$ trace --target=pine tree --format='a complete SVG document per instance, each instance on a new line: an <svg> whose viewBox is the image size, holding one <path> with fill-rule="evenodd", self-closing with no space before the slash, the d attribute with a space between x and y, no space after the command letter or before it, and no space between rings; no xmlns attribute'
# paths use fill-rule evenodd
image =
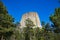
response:
<svg viewBox="0 0 60 40"><path fill-rule="evenodd" d="M11 18L13 17L9 15L7 9L6 8L0 0L0 40L2 40L4 39L2 38L7 39L7 37L11 36L12 32L13 33L15 25L13 22L14 22L14 18Z"/></svg>
<svg viewBox="0 0 60 40"><path fill-rule="evenodd" d="M56 8L55 11L55 13L54 14L50 16L50 20L51 20L55 28L54 32L59 33L60 31L60 8Z"/></svg>
<svg viewBox="0 0 60 40"><path fill-rule="evenodd" d="M26 19L25 23L26 27L24 28L25 40L33 40L34 33L33 30L34 24L29 18L27 19Z"/></svg>

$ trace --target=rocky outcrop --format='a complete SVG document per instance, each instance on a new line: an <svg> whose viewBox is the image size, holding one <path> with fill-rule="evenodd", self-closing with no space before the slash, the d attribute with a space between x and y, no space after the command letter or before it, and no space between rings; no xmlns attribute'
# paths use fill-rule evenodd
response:
<svg viewBox="0 0 60 40"><path fill-rule="evenodd" d="M35 27L40 27L41 29L41 25L39 17L37 13L35 12L27 12L29 13L25 13L22 17L21 21L20 22L21 25L20 28L27 27L25 25L25 21L27 18L31 19L31 22L32 20L35 25Z"/></svg>

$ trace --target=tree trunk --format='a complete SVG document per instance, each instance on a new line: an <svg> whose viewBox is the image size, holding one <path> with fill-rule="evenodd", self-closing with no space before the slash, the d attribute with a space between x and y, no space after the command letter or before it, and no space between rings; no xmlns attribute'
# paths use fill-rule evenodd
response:
<svg viewBox="0 0 60 40"><path fill-rule="evenodd" d="M2 34L1 40L5 40L3 38L3 36Z"/></svg>

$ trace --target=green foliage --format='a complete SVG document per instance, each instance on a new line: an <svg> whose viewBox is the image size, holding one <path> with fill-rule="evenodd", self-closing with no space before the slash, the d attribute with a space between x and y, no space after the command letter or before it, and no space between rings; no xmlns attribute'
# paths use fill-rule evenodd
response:
<svg viewBox="0 0 60 40"><path fill-rule="evenodd" d="M52 29L50 25L50 23L47 23L45 26L45 30L48 31L52 31Z"/></svg>
<svg viewBox="0 0 60 40"><path fill-rule="evenodd" d="M54 25L54 27L57 29L53 30L57 33L59 33L60 31L60 8L56 8L55 11L55 13L54 14L50 16L50 19Z"/></svg>
<svg viewBox="0 0 60 40"><path fill-rule="evenodd" d="M25 40L31 40L34 34L33 31L34 24L28 17L28 20L27 18L25 22L26 26L26 27L24 31L25 33Z"/></svg>
<svg viewBox="0 0 60 40"><path fill-rule="evenodd" d="M42 20L41 25L44 27L45 26L45 22L43 21Z"/></svg>
<svg viewBox="0 0 60 40"><path fill-rule="evenodd" d="M26 27L31 27L35 26L33 22L28 18L29 19L26 19L25 23Z"/></svg>
<svg viewBox="0 0 60 40"><path fill-rule="evenodd" d="M34 31L35 31L35 34L36 40L40 40L42 35L41 36L42 33L40 29L40 28L37 27Z"/></svg>
<svg viewBox="0 0 60 40"><path fill-rule="evenodd" d="M42 22L42 29L39 28L38 26L37 28L34 28L35 27L35 24L31 21L31 19L28 18L28 19L26 19L25 24L26 26L25 28L22 28L22 31L21 30L15 30L15 28L19 23L16 23L16 25L13 23L14 22L14 18L12 18L13 17L9 15L7 10L6 7L3 4L2 2L0 2L0 40L60 40L60 8L57 8L55 9L55 13L52 15L50 16L50 19L53 24L52 24L53 28L51 26L48 22L46 25L44 22ZM52 29L53 29L53 30ZM11 38L11 39L10 39Z"/></svg>
<svg viewBox="0 0 60 40"><path fill-rule="evenodd" d="M8 12L2 2L0 2L0 34L1 38L0 39L2 38L2 35L4 39L6 39L13 34L13 32L15 28L15 24L13 23L14 19L13 20L12 16L9 15Z"/></svg>

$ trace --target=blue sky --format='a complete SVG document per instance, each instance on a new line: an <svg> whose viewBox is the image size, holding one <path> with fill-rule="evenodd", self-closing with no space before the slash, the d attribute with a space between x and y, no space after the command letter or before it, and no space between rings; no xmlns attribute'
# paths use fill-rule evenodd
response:
<svg viewBox="0 0 60 40"><path fill-rule="evenodd" d="M60 3L59 5L58 0L2 0L2 1L6 7L7 11L8 9L9 14L13 16L15 18L15 22L19 22L20 21L23 14L27 12L37 12L39 16L41 21L49 22L49 16L54 13L55 8L56 8L60 7Z"/></svg>

